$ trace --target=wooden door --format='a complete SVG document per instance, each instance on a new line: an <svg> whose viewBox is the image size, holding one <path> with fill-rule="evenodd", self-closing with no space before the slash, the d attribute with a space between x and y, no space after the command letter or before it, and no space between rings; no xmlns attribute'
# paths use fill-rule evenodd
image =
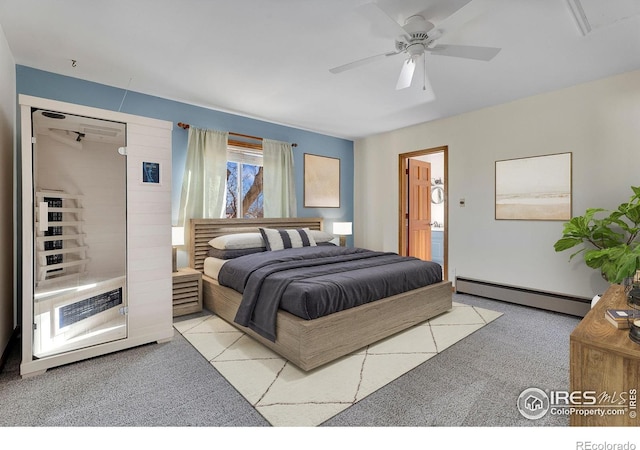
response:
<svg viewBox="0 0 640 450"><path fill-rule="evenodd" d="M407 205L408 209L407 213L408 221L408 256L413 256L423 260L431 260L431 167L431 163L409 158L408 161L408 197Z"/></svg>

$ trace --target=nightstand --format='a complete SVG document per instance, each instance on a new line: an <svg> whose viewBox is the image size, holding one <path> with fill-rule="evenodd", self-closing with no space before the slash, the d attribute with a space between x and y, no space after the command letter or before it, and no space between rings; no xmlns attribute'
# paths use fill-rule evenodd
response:
<svg viewBox="0 0 640 450"><path fill-rule="evenodd" d="M202 309L202 273L192 268L185 268L179 268L177 272L173 272L173 317L175 317L201 311Z"/></svg>

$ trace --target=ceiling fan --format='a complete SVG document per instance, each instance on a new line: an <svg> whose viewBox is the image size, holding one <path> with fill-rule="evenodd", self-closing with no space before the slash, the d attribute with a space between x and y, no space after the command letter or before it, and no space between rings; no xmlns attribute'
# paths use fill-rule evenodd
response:
<svg viewBox="0 0 640 450"><path fill-rule="evenodd" d="M425 66L423 90L427 89L428 82L426 72L426 53L437 55L487 61L493 59L501 49L500 48L463 45L436 44L436 41L444 34L440 29L436 29L434 24L421 14L413 15L407 18L403 27L392 18L375 3L371 2L365 4L358 8L359 12L372 22L385 27L396 34L395 49L392 51L372 56L330 69L331 73L337 74L385 58L401 54L405 56L396 87L397 90L404 89L410 86L412 82L416 64L421 56ZM460 3L466 4L468 0ZM454 13L449 10L449 15Z"/></svg>

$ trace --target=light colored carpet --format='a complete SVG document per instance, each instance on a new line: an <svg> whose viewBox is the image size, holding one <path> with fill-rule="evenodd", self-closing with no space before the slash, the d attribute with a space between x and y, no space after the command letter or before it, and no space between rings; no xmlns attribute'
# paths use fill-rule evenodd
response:
<svg viewBox="0 0 640 450"><path fill-rule="evenodd" d="M174 326L217 371L271 424L275 426L317 426L453 345L502 315L501 313L478 307L454 302L452 310L426 322L355 352L336 361L309 372L304 372L278 355L214 315L207 315L175 322Z"/></svg>

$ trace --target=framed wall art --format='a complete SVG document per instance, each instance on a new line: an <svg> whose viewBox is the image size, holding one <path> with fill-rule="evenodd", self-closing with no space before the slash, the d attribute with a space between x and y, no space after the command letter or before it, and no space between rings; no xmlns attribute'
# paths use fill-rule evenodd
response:
<svg viewBox="0 0 640 450"><path fill-rule="evenodd" d="M143 183L160 184L160 164L155 162L142 162L142 179Z"/></svg>
<svg viewBox="0 0 640 450"><path fill-rule="evenodd" d="M572 152L564 153L495 161L495 220L551 220L566 221L571 219L572 203Z"/></svg>
<svg viewBox="0 0 640 450"><path fill-rule="evenodd" d="M304 153L304 207L317 207L340 208L340 159Z"/></svg>

